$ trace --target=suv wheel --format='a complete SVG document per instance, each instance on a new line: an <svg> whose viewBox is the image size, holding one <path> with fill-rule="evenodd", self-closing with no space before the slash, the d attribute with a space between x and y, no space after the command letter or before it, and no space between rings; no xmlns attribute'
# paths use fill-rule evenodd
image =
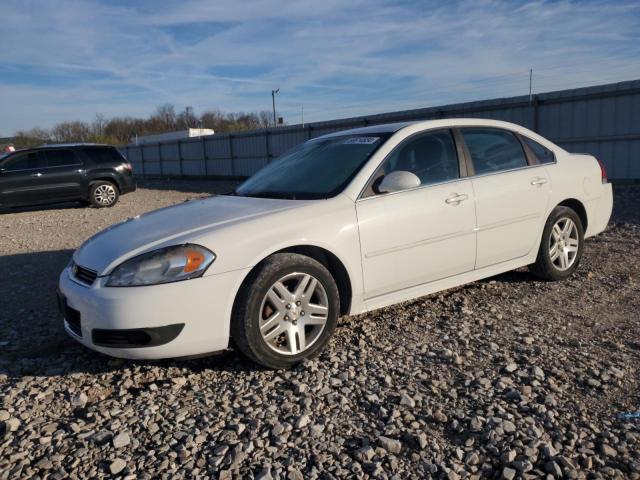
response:
<svg viewBox="0 0 640 480"><path fill-rule="evenodd" d="M117 186L110 182L106 181L99 181L91 184L89 195L89 200L93 206L98 208L111 207L117 203L119 196L119 194Z"/></svg>
<svg viewBox="0 0 640 480"><path fill-rule="evenodd" d="M265 260L246 282L237 300L231 326L232 337L239 348L247 357L268 368L289 368L303 359L316 356L329 340L336 326L339 309L339 294L337 286L331 274L320 262L299 254L284 253L273 255Z"/></svg>

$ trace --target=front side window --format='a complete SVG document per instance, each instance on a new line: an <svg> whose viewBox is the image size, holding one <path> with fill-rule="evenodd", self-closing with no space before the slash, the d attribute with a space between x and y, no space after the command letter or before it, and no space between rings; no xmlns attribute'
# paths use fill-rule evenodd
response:
<svg viewBox="0 0 640 480"><path fill-rule="evenodd" d="M444 130L422 135L415 139L409 141L391 154L384 166L385 175L395 171L407 171L415 174L420 180L422 185L439 183L459 178L459 166L457 153L452 136L449 130Z"/></svg>
<svg viewBox="0 0 640 480"><path fill-rule="evenodd" d="M35 151L30 153L18 154L8 159L4 167L6 171L15 171L35 169L42 167L38 154Z"/></svg>
<svg viewBox="0 0 640 480"><path fill-rule="evenodd" d="M70 150L59 149L61 150L49 150L45 152L48 167L53 167L71 165L78 164L79 162L76 158L74 153Z"/></svg>
<svg viewBox="0 0 640 480"><path fill-rule="evenodd" d="M536 142L525 136L521 136L521 138L538 160L540 164L546 164L555 162L555 156L553 152L540 144Z"/></svg>
<svg viewBox="0 0 640 480"><path fill-rule="evenodd" d="M261 170L236 189L235 194L239 196L296 199L318 199L332 197L341 192L376 151L389 137L389 133L375 133L368 135L344 135L311 140L295 148Z"/></svg>
<svg viewBox="0 0 640 480"><path fill-rule="evenodd" d="M466 144L472 159L476 175L514 169L527 166L527 161L522 146L517 138L510 132L502 130L483 128L464 128L461 131Z"/></svg>

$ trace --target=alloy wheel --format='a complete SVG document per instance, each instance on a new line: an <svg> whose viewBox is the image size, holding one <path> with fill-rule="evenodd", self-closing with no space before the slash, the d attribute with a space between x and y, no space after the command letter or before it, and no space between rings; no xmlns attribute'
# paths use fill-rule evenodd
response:
<svg viewBox="0 0 640 480"><path fill-rule="evenodd" d="M111 185L106 184L102 184L96 188L94 193L94 197L97 202L102 205L109 205L113 203L116 197L116 193L115 188Z"/></svg>
<svg viewBox="0 0 640 480"><path fill-rule="evenodd" d="M319 280L309 274L294 272L286 275L275 282L268 290L262 302L259 314L259 323L261 336L270 349L280 354L287 355L297 355L310 348L320 337L327 323L329 313L327 292Z"/></svg>
<svg viewBox="0 0 640 480"><path fill-rule="evenodd" d="M549 242L549 257L555 268L561 271L568 270L574 263L578 254L579 244L579 235L577 227L573 221L567 217L560 217L552 227Z"/></svg>

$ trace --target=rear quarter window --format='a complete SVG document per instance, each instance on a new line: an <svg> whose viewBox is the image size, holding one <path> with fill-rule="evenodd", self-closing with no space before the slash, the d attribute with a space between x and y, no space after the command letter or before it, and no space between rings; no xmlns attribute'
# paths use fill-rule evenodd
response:
<svg viewBox="0 0 640 480"><path fill-rule="evenodd" d="M546 164L555 162L555 156L553 152L540 144L522 135L521 137L523 141L529 148L534 155L538 160L540 164Z"/></svg>
<svg viewBox="0 0 640 480"><path fill-rule="evenodd" d="M121 154L114 148L105 147L103 148L93 148L85 149L85 153L96 163L122 162L125 161Z"/></svg>

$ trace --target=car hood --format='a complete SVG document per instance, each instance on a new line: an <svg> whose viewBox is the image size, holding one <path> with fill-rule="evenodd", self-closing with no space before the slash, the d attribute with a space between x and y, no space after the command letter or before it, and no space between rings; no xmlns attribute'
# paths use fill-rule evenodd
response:
<svg viewBox="0 0 640 480"><path fill-rule="evenodd" d="M105 229L87 240L74 254L73 259L76 264L97 271L99 276L108 273L123 261L134 256L156 248L189 242L191 238L197 237L212 230L273 213L302 206L306 202L299 201L231 196L217 196L205 199L189 201L181 204L156 210L130 219Z"/></svg>

